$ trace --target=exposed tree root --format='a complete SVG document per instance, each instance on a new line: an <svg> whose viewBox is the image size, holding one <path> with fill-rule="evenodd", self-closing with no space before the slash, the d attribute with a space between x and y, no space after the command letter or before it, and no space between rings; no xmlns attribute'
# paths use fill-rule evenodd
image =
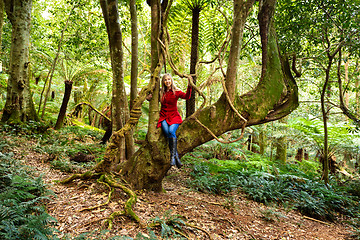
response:
<svg viewBox="0 0 360 240"><path fill-rule="evenodd" d="M109 204L110 201L113 193L114 192L114 188L110 187L107 183L103 182L104 176L106 175L102 175L97 181L99 183L103 184L108 187L110 191L108 195L108 198L106 202L98 205L96 206L85 208L84 208L80 210L79 211L92 210L108 204Z"/></svg>
<svg viewBox="0 0 360 240"><path fill-rule="evenodd" d="M174 229L174 231L187 239L190 239L186 234L181 231L177 229Z"/></svg>
<svg viewBox="0 0 360 240"><path fill-rule="evenodd" d="M108 223L108 230L111 230L113 226L113 222L115 218L115 217L123 215L126 215L125 211L118 211L114 212L106 219L105 223Z"/></svg>
<svg viewBox="0 0 360 240"><path fill-rule="evenodd" d="M212 240L213 239L210 233L204 229L195 225L187 223L185 223L186 226L197 229L201 231L202 231L207 234L210 240Z"/></svg>
<svg viewBox="0 0 360 240"><path fill-rule="evenodd" d="M120 184L112 179L111 178L110 176L106 175L105 174L104 181L107 183L112 187L115 188L119 188L123 190L124 192L128 194L129 198L125 203L125 208L124 206L125 212L125 214L129 216L137 222L141 227L145 227L146 225L135 213L132 208L134 204L135 204L137 200L137 196L134 191L121 184ZM115 216L112 217L114 217L121 214L116 214L116 212L114 212ZM110 226L110 221L109 223L109 228Z"/></svg>
<svg viewBox="0 0 360 240"><path fill-rule="evenodd" d="M121 184L112 179L112 178L109 174L101 173L94 173L89 171L82 174L75 174L59 182L63 184L67 184L76 179L87 180L93 178L98 177L97 183L98 182L107 186L110 190L108 195L108 199L106 202L99 205L87 208L82 209L79 211L92 210L102 206L109 204L110 200L115 188L119 188L125 192L129 197L129 198L125 203L124 207L124 211L119 211L113 212L110 216L106 218L106 223L108 223L108 230L112 229L114 220L116 216L124 215L129 216L137 222L141 227L145 227L146 225L135 213L132 208L135 204L137 200L137 196L134 191L124 185Z"/></svg>
<svg viewBox="0 0 360 240"><path fill-rule="evenodd" d="M102 175L104 173L94 173L91 171L87 171L87 172L80 174L74 174L67 178L63 180L59 181L58 182L62 184L66 184L72 182L74 180L79 179L84 180L88 180L92 178L95 178Z"/></svg>

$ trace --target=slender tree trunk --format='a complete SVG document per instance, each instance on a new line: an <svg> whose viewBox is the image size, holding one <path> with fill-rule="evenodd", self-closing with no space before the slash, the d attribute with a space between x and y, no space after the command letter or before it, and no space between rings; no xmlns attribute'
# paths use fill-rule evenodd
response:
<svg viewBox="0 0 360 240"><path fill-rule="evenodd" d="M276 152L275 159L279 161L280 163L285 164L286 162L287 146L286 142L286 138L287 137L283 136L276 139L276 144L275 142L276 148Z"/></svg>
<svg viewBox="0 0 360 240"><path fill-rule="evenodd" d="M60 54L64 36L64 34L69 24L70 17L77 4L74 4L74 5L70 11L64 28L63 29L61 33L60 41L59 41L57 50L56 55L53 61L52 65L44 82L44 86L43 90L41 94L38 111L39 114L41 107L42 103L42 99L44 91L46 90L44 98L44 102L41 115L41 119L43 119L45 112L47 100L48 99L51 88L52 80L55 69L59 55Z"/></svg>
<svg viewBox="0 0 360 240"><path fill-rule="evenodd" d="M31 19L32 0L5 0L5 9L8 17L12 25L12 36L10 52L10 62L6 101L2 117L2 122L24 122L30 120L38 121L38 117L36 113L30 89L29 78L28 74L29 68L29 49L30 41Z"/></svg>
<svg viewBox="0 0 360 240"><path fill-rule="evenodd" d="M123 57L122 38L122 34L119 22L118 1L116 0L102 0L100 1L107 30L109 41L110 52L113 76L112 108L112 114L113 130L117 131L122 128L125 123L129 118L129 108L126 95L124 81ZM125 160L126 158L131 156L134 152L134 141L131 133L127 133L122 141L119 142L119 151L117 155L118 158L115 164Z"/></svg>
<svg viewBox="0 0 360 240"><path fill-rule="evenodd" d="M344 81L345 87L349 81L349 69L348 71L349 63L349 58L347 58L344 64L344 72L345 74ZM346 90L345 95L345 100L344 98L346 107L350 106L349 105L349 94Z"/></svg>
<svg viewBox="0 0 360 240"><path fill-rule="evenodd" d="M276 150L275 159L279 161L280 163L285 164L287 159L287 140L286 136L282 136L278 138L277 138L275 142ZM279 120L280 123L286 123L286 117Z"/></svg>
<svg viewBox="0 0 360 240"><path fill-rule="evenodd" d="M359 91L360 87L360 76L356 76L355 88L357 89L356 94L356 111L357 115L360 115L360 89Z"/></svg>
<svg viewBox="0 0 360 240"><path fill-rule="evenodd" d="M344 91L342 85L343 85L342 81L341 72L341 48L339 51L339 57L337 73L338 82L339 92L340 109L341 109L345 116L352 120L356 125L360 126L360 121L359 116L358 114L354 114L347 106L348 106L346 103L346 98L344 98ZM356 82L355 85L356 87ZM357 101L359 100L358 98Z"/></svg>
<svg viewBox="0 0 360 240"><path fill-rule="evenodd" d="M4 21L4 1L2 0L0 0L0 55L2 51L2 29Z"/></svg>
<svg viewBox="0 0 360 240"><path fill-rule="evenodd" d="M54 128L57 130L62 128L65 117L68 104L71 94L73 82L68 80L66 80L65 82L64 80L65 86L65 90L63 99L58 116L57 121Z"/></svg>
<svg viewBox="0 0 360 240"><path fill-rule="evenodd" d="M328 142L328 128L327 124L328 114L327 107L325 101L325 97L328 87L330 76L330 72L333 58L328 53L328 64L326 70L325 81L322 89L321 96L321 110L323 118L324 135L324 139L323 160L323 179L326 184L330 183L329 182L329 163Z"/></svg>
<svg viewBox="0 0 360 240"><path fill-rule="evenodd" d="M191 46L190 68L190 74L196 74L196 68L198 60L199 36L199 25L200 13L201 9L195 6L192 10L192 36L191 41L192 39ZM196 92L192 91L190 99L186 101L186 117L188 117L194 113L195 111L195 107L196 103L195 98ZM196 83L196 76L193 76L193 81L195 85Z"/></svg>
<svg viewBox="0 0 360 240"><path fill-rule="evenodd" d="M254 5L255 0L249 0L245 1L241 0L234 0L234 6L233 15L234 21L233 26L240 26L238 27L233 27L232 32L232 37L231 41L236 44L231 44L228 62L228 65L226 73L226 80L225 85L231 101L233 101L235 97L236 89L236 78L239 61L239 57L241 48L244 29L245 24L248 16L252 9L253 3Z"/></svg>
<svg viewBox="0 0 360 240"><path fill-rule="evenodd" d="M136 0L130 0L130 4L131 24L131 76L131 80L130 101L130 108L131 110L133 106L133 102L137 95L138 67L138 31L136 3Z"/></svg>
<svg viewBox="0 0 360 240"><path fill-rule="evenodd" d="M260 149L259 151L261 152L259 152L262 156L265 152L266 142L266 138L265 133L263 129L260 129L259 136L259 145Z"/></svg>
<svg viewBox="0 0 360 240"><path fill-rule="evenodd" d="M161 25L161 7L160 0L151 0L151 70L150 68L152 74L159 63L160 55L161 50L159 45L158 38L160 37ZM155 84L155 88L153 92L153 96L149 104L149 112L148 129L147 140L155 145L157 141L156 130L157 122L159 118L159 96L160 82L158 79ZM153 76L155 77L159 78L159 76Z"/></svg>

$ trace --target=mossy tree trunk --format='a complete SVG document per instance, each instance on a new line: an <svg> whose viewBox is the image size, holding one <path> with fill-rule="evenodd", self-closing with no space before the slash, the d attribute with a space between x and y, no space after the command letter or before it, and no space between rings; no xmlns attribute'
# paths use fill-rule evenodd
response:
<svg viewBox="0 0 360 240"><path fill-rule="evenodd" d="M276 152L275 159L279 161L280 163L285 164L286 162L287 149L286 138L287 137L283 136L276 139L275 147L276 145Z"/></svg>
<svg viewBox="0 0 360 240"><path fill-rule="evenodd" d="M282 136L279 137L275 139L275 145L276 149L275 160L279 161L280 163L285 164L287 159L287 139L285 135L283 133ZM286 124L286 117L285 117L281 119L280 118L279 123ZM283 132L283 128L284 127L280 126L280 132Z"/></svg>
<svg viewBox="0 0 360 240"><path fill-rule="evenodd" d="M122 34L119 21L118 0L101 0L100 2L108 34L110 53L113 77L112 98L112 116L113 130L116 131L122 128L129 119L129 108L124 85L123 53L122 42ZM134 141L131 132L129 132L119 141L117 157L116 163L114 165L131 157L134 152Z"/></svg>
<svg viewBox="0 0 360 240"><path fill-rule="evenodd" d="M12 122L14 123L25 122L29 120L33 120L38 121L38 117L36 113L30 89L29 76L29 52L30 40L31 18L32 0L4 0L5 8L7 16L12 25L12 35L10 53L10 58L9 77L7 87L7 93L5 106L3 110L2 121L5 122Z"/></svg>
<svg viewBox="0 0 360 240"><path fill-rule="evenodd" d="M265 152L266 142L266 138L265 131L262 129L260 129L259 134L259 152L262 156Z"/></svg>

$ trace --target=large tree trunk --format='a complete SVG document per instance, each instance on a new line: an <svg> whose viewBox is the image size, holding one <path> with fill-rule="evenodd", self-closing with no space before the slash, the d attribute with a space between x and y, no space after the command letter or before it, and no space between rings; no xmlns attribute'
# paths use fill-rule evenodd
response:
<svg viewBox="0 0 360 240"><path fill-rule="evenodd" d="M63 99L58 116L57 121L54 128L57 130L62 128L68 104L71 94L73 82L68 80L67 80L63 83L65 83L65 90Z"/></svg>
<svg viewBox="0 0 360 240"><path fill-rule="evenodd" d="M129 108L126 95L124 83L123 57L122 40L122 34L119 22L118 4L118 0L100 0L108 35L113 76L112 108L112 114L113 130L117 131L123 127L125 123L129 118ZM126 158L130 158L134 152L134 141L131 133L127 133L123 139L119 143L119 150L117 154L118 157L115 165L120 162L125 160Z"/></svg>
<svg viewBox="0 0 360 240"><path fill-rule="evenodd" d="M241 96L236 95L234 90L238 63L238 56L241 46L241 39L247 17L255 1L250 0L244 3L240 0L236 0L234 4L235 9L234 14L233 37L229 61L226 78L226 86L234 103L234 107L247 119L246 126L255 125L279 119L287 115L298 106L297 86L291 74L288 62L281 59L277 44L276 36L274 27L272 23L272 18L274 11L275 1L263 1L260 8L259 14L260 28L262 41L263 63L263 68L261 80L255 89ZM229 131L242 128L244 124L243 120L239 118L237 114L232 111L225 95L221 95L223 96L214 104L195 113L191 118L187 118L180 126L177 132L178 138L178 151L181 156L198 146L213 139L213 136L196 122L196 118L217 136ZM127 161L122 169L122 173L125 179L136 189L149 189L155 191L161 191L162 187L162 180L170 166L168 146L165 138L159 128L152 137L151 141L147 141L134 155L131 159ZM153 121L148 123L156 125Z"/></svg>
<svg viewBox="0 0 360 240"><path fill-rule="evenodd" d="M30 89L29 78L28 74L29 68L29 50L30 40L31 16L32 0L5 0L5 9L8 17L12 25L12 36L10 54L10 58L9 77L8 81L6 103L3 111L2 122L24 122L30 120L38 121L38 117L35 110Z"/></svg>
<svg viewBox="0 0 360 240"><path fill-rule="evenodd" d="M192 29L191 46L190 67L190 74L196 74L196 67L198 59L199 37L199 23L201 7L194 7L192 10ZM188 117L194 113L195 111L195 107L196 103L195 98L196 92L192 91L190 99L186 101L186 117ZM196 83L196 76L193 76L193 81L195 85Z"/></svg>

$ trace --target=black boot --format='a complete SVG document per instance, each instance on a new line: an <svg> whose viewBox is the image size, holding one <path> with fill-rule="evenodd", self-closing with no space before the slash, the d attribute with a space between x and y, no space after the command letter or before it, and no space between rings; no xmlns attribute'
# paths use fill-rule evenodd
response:
<svg viewBox="0 0 360 240"><path fill-rule="evenodd" d="M169 138L169 142L170 150L172 154L173 157L174 155L175 163L176 164L172 164L172 163L171 161L171 165L175 165L179 168L183 167L182 166L182 164L179 157L177 150L177 138ZM173 160L173 158L170 159Z"/></svg>
<svg viewBox="0 0 360 240"><path fill-rule="evenodd" d="M181 168L183 165L180 160L177 150L176 148L176 166L179 168Z"/></svg>
<svg viewBox="0 0 360 240"><path fill-rule="evenodd" d="M175 138L169 138L169 142L170 156L170 164L171 166L175 166L177 162L176 161L176 150L175 152L176 146L176 140ZM175 142L175 147L174 148L174 144ZM173 140L175 139L175 141Z"/></svg>

